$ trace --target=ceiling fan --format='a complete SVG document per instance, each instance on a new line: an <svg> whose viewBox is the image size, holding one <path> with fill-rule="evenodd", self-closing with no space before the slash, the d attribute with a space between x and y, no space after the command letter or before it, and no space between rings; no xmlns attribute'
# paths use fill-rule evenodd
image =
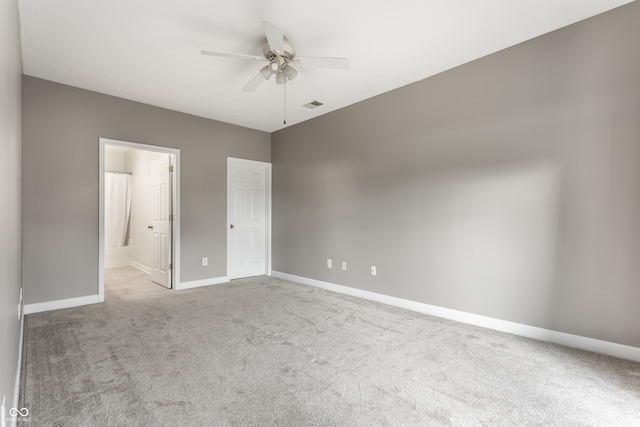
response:
<svg viewBox="0 0 640 427"><path fill-rule="evenodd" d="M263 61L268 61L268 64L261 68L256 76L241 89L246 92L252 92L264 81L275 75L276 83L282 85L298 76L299 72L292 65L336 69L350 69L350 62L347 58L327 57L303 57L297 56L294 48L284 36L281 28L271 23L264 21L263 25L267 40L263 48L263 56L244 54L208 51L202 50L201 54L206 55ZM301 79L306 85L308 90L315 92L320 92L312 83L305 79Z"/></svg>

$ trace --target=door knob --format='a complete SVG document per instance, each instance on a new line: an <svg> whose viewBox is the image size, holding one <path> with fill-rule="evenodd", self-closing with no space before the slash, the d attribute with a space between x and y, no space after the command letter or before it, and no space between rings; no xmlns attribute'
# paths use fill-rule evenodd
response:
<svg viewBox="0 0 640 427"><path fill-rule="evenodd" d="M155 228L152 226L154 225L150 225L146 228L151 229Z"/></svg>
<svg viewBox="0 0 640 427"><path fill-rule="evenodd" d="M234 225L232 223L230 226L230 229L234 229Z"/></svg>

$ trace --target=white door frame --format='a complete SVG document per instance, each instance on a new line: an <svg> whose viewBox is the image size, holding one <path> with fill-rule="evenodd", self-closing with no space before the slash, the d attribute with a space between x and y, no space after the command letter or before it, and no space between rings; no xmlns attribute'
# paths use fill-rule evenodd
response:
<svg viewBox="0 0 640 427"><path fill-rule="evenodd" d="M272 212L272 164L267 162L257 161L231 157L227 157L227 220L226 224L227 246L227 278L232 270L231 254L229 252L229 227L231 223L231 219L229 216L229 206L231 194L231 183L228 178L229 174L229 170L231 162L239 163L249 166L261 166L265 167L265 172L266 190L265 200L266 240L265 265L265 275L272 276L272 246L271 242L272 236L272 222L271 218Z"/></svg>
<svg viewBox="0 0 640 427"><path fill-rule="evenodd" d="M105 146L110 145L133 149L170 154L174 156L174 173L172 183L172 204L173 216L172 231L173 235L172 242L172 289L179 289L180 277L180 202L179 184L180 180L180 149L170 148L150 145L104 138L99 138L99 207L98 242L99 248L98 271L98 294L99 302L104 302L104 195Z"/></svg>

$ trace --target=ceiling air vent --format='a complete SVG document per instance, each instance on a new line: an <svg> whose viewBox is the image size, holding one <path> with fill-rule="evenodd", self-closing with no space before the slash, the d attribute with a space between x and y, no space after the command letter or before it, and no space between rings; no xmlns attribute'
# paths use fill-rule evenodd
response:
<svg viewBox="0 0 640 427"><path fill-rule="evenodd" d="M303 105L303 106L307 108L312 109L316 108L324 104L316 100L313 101L307 104Z"/></svg>

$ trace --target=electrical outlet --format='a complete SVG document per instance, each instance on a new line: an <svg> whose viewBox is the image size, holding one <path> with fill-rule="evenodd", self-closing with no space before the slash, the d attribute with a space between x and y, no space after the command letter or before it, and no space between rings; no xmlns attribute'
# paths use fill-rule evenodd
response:
<svg viewBox="0 0 640 427"><path fill-rule="evenodd" d="M377 275L377 267L375 266L371 266L371 275L373 276Z"/></svg>
<svg viewBox="0 0 640 427"><path fill-rule="evenodd" d="M202 264L203 266L207 266L208 264L208 259L207 257L203 257L202 260Z"/></svg>
<svg viewBox="0 0 640 427"><path fill-rule="evenodd" d="M332 268L332 261L331 259L327 259L327 268L330 269Z"/></svg>
<svg viewBox="0 0 640 427"><path fill-rule="evenodd" d="M342 263L342 270L347 270L347 264L344 260Z"/></svg>

